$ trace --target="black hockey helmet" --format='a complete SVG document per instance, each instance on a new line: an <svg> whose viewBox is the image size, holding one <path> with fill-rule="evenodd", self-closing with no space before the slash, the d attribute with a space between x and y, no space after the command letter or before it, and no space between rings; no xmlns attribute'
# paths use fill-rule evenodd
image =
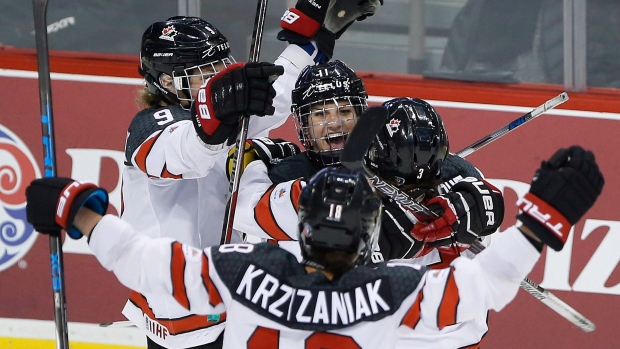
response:
<svg viewBox="0 0 620 349"><path fill-rule="evenodd" d="M319 251L334 250L359 255L355 262L359 264L364 263L369 260L377 244L380 226L381 202L366 177L360 173L352 173L344 167L327 166L310 179L307 185L303 188L299 198L299 225L301 253L307 264L321 266L325 264Z"/></svg>
<svg viewBox="0 0 620 349"><path fill-rule="evenodd" d="M170 104L179 104L184 100L191 102L190 79L193 75L201 77L203 82L210 76L215 74L215 64L221 62L224 67L235 62L231 55L228 40L211 24L197 17L174 16L162 22L156 22L147 28L142 37L141 46L139 74L145 78L146 84L150 92L162 98ZM171 92L162 85L161 81L162 73L172 77L176 93Z"/></svg>
<svg viewBox="0 0 620 349"><path fill-rule="evenodd" d="M388 122L380 131L375 138L365 158L366 166L384 180L396 186L417 186L426 184L430 187L436 185L435 181L439 179L441 164L447 156L449 151L449 142L445 128L440 116L429 103L423 100L414 98L397 98L384 102L383 106L387 108L389 113Z"/></svg>
<svg viewBox="0 0 620 349"><path fill-rule="evenodd" d="M339 163L339 155L342 149L342 139L346 140L351 131L344 129L343 123L352 118L357 119L367 107L367 100L368 96L362 81L350 67L338 60L322 64L310 66L303 69L298 78L295 87L292 92L292 106L293 120L298 133L299 139L308 152L310 158L322 166ZM312 125L309 121L310 114L317 115L316 110L322 110L324 116L327 109L338 109L339 121L328 121L326 117L321 121L314 120ZM332 124L331 128L339 131L328 135L313 135L311 128L316 125L329 125L327 124L340 123L340 130ZM314 149L318 140L323 140L329 145L329 149ZM344 109L349 109L353 107L356 115L347 116L340 112ZM329 141L338 137L342 138L340 142Z"/></svg>

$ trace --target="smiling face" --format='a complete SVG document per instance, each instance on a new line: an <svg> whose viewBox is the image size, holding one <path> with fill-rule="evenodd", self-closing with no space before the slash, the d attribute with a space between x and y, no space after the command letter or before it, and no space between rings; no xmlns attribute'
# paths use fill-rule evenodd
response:
<svg viewBox="0 0 620 349"><path fill-rule="evenodd" d="M307 124L307 132L310 137L312 145L312 149L317 152L325 152L338 151L343 149L344 145L358 118L358 116L355 109L348 99L333 99L324 101L324 103L316 103L310 107Z"/></svg>

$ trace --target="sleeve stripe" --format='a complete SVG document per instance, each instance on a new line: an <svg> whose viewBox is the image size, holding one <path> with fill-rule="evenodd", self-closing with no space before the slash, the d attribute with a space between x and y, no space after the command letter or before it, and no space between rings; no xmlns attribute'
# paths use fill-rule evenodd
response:
<svg viewBox="0 0 620 349"><path fill-rule="evenodd" d="M185 286L185 275L184 277L186 263L182 249L182 245L178 242L173 242L171 248L172 248L171 255L171 267L172 295L182 306L189 310L190 309L190 305Z"/></svg>
<svg viewBox="0 0 620 349"><path fill-rule="evenodd" d="M437 324L438 328L442 329L447 326L457 324L457 308L460 300L457 285L454 276L454 268L451 268L450 272L446 281L446 285L442 299L438 309Z"/></svg>
<svg viewBox="0 0 620 349"><path fill-rule="evenodd" d="M402 320L401 324L414 329L419 322L421 318L421 303L424 297L421 289L416 298L416 300L405 315Z"/></svg>
<svg viewBox="0 0 620 349"><path fill-rule="evenodd" d="M302 188L301 185L301 180L297 180L292 184L291 189L291 193L290 198L292 202L292 204L296 212L300 211L299 210L299 197L301 193Z"/></svg>
<svg viewBox="0 0 620 349"><path fill-rule="evenodd" d="M217 289L213 283L209 275L209 261L207 256L203 252L202 259L202 270L201 274L204 286L208 292L210 305L214 307L223 302L221 297Z"/></svg>
<svg viewBox="0 0 620 349"><path fill-rule="evenodd" d="M147 299L142 295L136 292L132 291L131 295L129 300L132 304L141 309L144 314L148 316L151 320L166 328L171 335L176 335L190 332L210 327L226 321L227 313L208 315L192 315L181 318L174 319L164 318L156 318L153 312L149 307Z"/></svg>
<svg viewBox="0 0 620 349"><path fill-rule="evenodd" d="M292 238L287 235L280 227L276 221L270 206L270 198L276 186L275 185L265 192L257 204L254 210L254 218L258 225L269 235L274 239L280 241L292 241Z"/></svg>
<svg viewBox="0 0 620 349"><path fill-rule="evenodd" d="M162 131L158 131L158 132L141 144L137 151L134 161L136 165L139 169L145 173L147 173L146 162L148 156L155 142L158 138Z"/></svg>
<svg viewBox="0 0 620 349"><path fill-rule="evenodd" d="M167 165L165 163L162 170L162 171L160 175L160 178L168 178L177 179L181 179L182 177L181 175L175 174L170 173L167 169Z"/></svg>

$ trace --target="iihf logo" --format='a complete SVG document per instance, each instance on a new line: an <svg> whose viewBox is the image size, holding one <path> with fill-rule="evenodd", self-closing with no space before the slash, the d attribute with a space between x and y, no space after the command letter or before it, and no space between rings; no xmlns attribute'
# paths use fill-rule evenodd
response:
<svg viewBox="0 0 620 349"><path fill-rule="evenodd" d="M386 125L387 130L391 138L397 132L400 126L400 120L395 119L391 119Z"/></svg>
<svg viewBox="0 0 620 349"><path fill-rule="evenodd" d="M37 237L32 226L26 220L26 203L25 190L29 183L36 178L40 177L40 173L34 159L27 146L14 134L7 128L0 124L0 271L7 269L19 261L31 248Z"/></svg>

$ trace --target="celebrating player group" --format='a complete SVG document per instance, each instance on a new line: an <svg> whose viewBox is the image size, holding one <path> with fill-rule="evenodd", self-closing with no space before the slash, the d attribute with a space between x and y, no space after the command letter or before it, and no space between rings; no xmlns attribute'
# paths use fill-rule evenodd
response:
<svg viewBox="0 0 620 349"><path fill-rule="evenodd" d="M85 238L98 261L132 291L122 313L146 335L148 349L231 348L477 348L487 332L487 311L499 311L514 298L521 282L533 268L545 246L561 251L572 226L593 206L605 183L593 153L577 145L557 150L535 170L529 192L517 202L519 213L513 226L496 234L505 217L503 194L484 178L483 172L468 161L450 152L448 136L440 115L428 102L409 95L368 108L365 84L345 62L331 59L338 39L355 21L367 20L384 2L380 0L300 0L283 14L277 39L289 43L275 62L236 62L225 35L203 18L172 17L149 26L142 37L139 70L146 84L139 98L143 108L128 125L122 190L123 210L120 217L107 214L108 196L104 189L77 179L54 177L33 180L26 192L28 221L42 234L60 234L63 230L73 239ZM363 172L342 165L341 155L359 144L347 143L357 124L364 128L370 119L379 120L379 129L367 128L361 158ZM238 181L239 190L235 205L231 243L220 245L231 181ZM269 132L286 122L294 122L303 151L291 140L268 138ZM368 176L375 175L422 210L414 210L372 186ZM243 117L250 116L244 158L234 159L234 145ZM473 243L488 247L476 256L468 250ZM231 174L236 161L242 161L240 178ZM265 242L255 244L244 243L249 235Z"/></svg>

